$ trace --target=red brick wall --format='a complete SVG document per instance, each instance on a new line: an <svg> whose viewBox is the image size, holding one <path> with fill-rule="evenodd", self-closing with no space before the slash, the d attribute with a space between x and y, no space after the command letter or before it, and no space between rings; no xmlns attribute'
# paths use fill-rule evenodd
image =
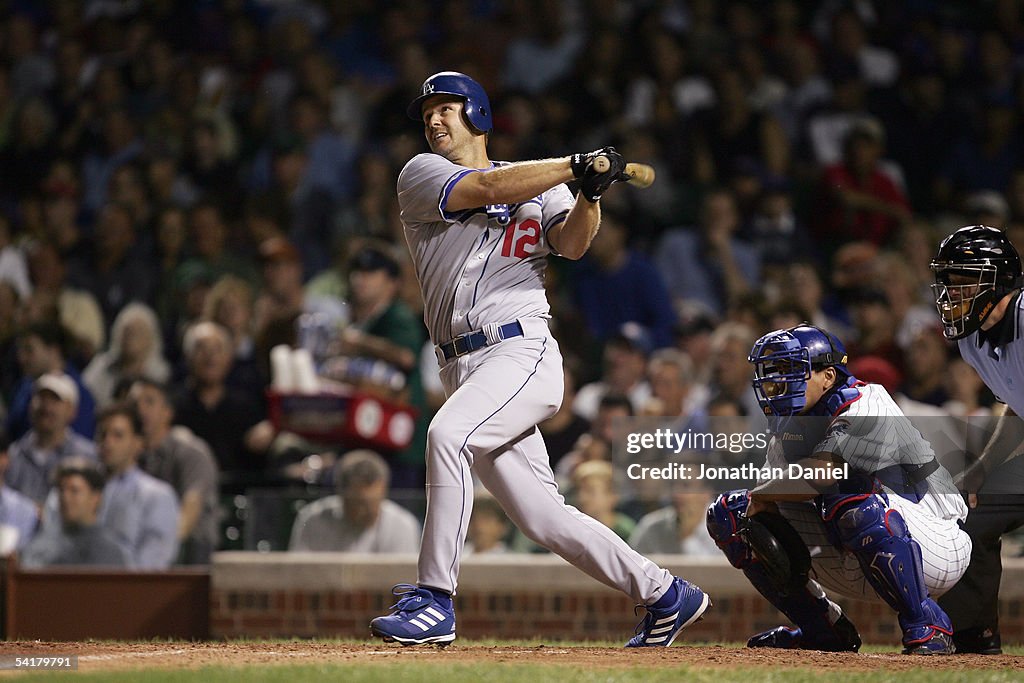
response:
<svg viewBox="0 0 1024 683"><path fill-rule="evenodd" d="M607 593L576 593L520 592L466 592L456 597L459 636L466 638L495 637L504 638L626 641L641 618L634 616L630 599ZM324 591L290 590L249 591L215 590L211 601L211 630L214 637L369 637L368 624L373 617L385 614L395 598L387 591ZM788 622L756 594L717 598L703 620L689 628L683 639L690 641L742 641L754 633ZM850 601L840 602L866 642L898 646L900 634L895 614L885 604ZM1001 626L1004 644L1024 641L1024 600L1015 597L1001 604Z"/></svg>

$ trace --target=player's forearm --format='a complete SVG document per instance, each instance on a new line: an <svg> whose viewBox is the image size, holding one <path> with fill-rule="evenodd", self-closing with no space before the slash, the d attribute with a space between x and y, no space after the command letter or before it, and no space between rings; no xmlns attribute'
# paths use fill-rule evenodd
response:
<svg viewBox="0 0 1024 683"><path fill-rule="evenodd" d="M841 465L836 459L827 459L812 457L798 461L799 469L794 472L789 467L781 468L781 475L759 485L750 492L755 496L764 502L804 501L812 499L821 494L822 491L837 483Z"/></svg>
<svg viewBox="0 0 1024 683"><path fill-rule="evenodd" d="M449 212L495 204L507 204L527 201L558 185L572 180L573 176L568 157L555 159L519 162L477 173L470 173L457 182L451 192L446 207Z"/></svg>
<svg viewBox="0 0 1024 683"><path fill-rule="evenodd" d="M578 196L575 206L568 215L565 221L551 228L548 233L548 241L560 255L569 259L576 260L582 257L587 251L599 228L600 216L599 202L592 203Z"/></svg>

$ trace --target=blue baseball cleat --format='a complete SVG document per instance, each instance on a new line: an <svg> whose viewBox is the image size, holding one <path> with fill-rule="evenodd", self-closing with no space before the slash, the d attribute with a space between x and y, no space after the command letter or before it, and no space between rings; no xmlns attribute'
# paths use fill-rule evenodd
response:
<svg viewBox="0 0 1024 683"><path fill-rule="evenodd" d="M903 636L904 654L921 655L945 655L954 654L956 650L953 637L953 629L950 619L934 600L929 597L922 602L923 618L910 622L900 615L900 624L904 630Z"/></svg>
<svg viewBox="0 0 1024 683"><path fill-rule="evenodd" d="M387 642L398 642L405 646L424 644L448 644L456 639L454 607L443 607L428 589L409 584L399 584L393 587L392 591L400 600L389 609L396 610L390 614L373 619L370 624L371 633Z"/></svg>
<svg viewBox="0 0 1024 683"><path fill-rule="evenodd" d="M647 614L637 628L635 636L627 643L625 647L669 647L684 628L699 620L711 603L707 595L696 586L676 577L673 584L677 592L677 598L674 604L662 609L646 606Z"/></svg>

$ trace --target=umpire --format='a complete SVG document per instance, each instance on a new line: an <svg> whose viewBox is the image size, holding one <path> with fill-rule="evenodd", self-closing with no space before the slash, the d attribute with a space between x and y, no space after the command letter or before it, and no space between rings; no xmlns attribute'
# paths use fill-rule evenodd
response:
<svg viewBox="0 0 1024 683"><path fill-rule="evenodd" d="M961 488L966 492L971 511L964 527L974 542L969 568L958 584L943 596L939 603L952 619L957 653L1002 654L998 622L998 597L1001 574L1001 536L1024 525L1024 458L1017 457L1022 451L1024 421L1009 418L1024 414L1024 301L1020 295L1024 280L1020 256L1002 230L977 224L961 228L943 240L930 266L935 275L935 301L947 339L957 340L962 358L972 366L1007 409L980 456L964 471Z"/></svg>

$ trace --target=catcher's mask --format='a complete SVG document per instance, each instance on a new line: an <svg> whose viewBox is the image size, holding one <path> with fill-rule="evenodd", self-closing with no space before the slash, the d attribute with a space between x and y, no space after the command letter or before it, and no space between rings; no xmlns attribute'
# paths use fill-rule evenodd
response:
<svg viewBox="0 0 1024 683"><path fill-rule="evenodd" d="M760 405L766 416L791 416L800 413L806 406L807 383L813 371L833 366L842 377L850 376L846 367L847 355L842 343L833 335L807 322L791 328L773 331L761 337L754 345L747 359L754 367L754 377L752 385Z"/></svg>
<svg viewBox="0 0 1024 683"><path fill-rule="evenodd" d="M936 256L929 264L936 278L932 288L935 295L935 304L941 318L944 336L950 340L961 339L978 330L1001 299L1024 284L1020 256L1002 230L982 225L961 227L942 241Z"/></svg>

